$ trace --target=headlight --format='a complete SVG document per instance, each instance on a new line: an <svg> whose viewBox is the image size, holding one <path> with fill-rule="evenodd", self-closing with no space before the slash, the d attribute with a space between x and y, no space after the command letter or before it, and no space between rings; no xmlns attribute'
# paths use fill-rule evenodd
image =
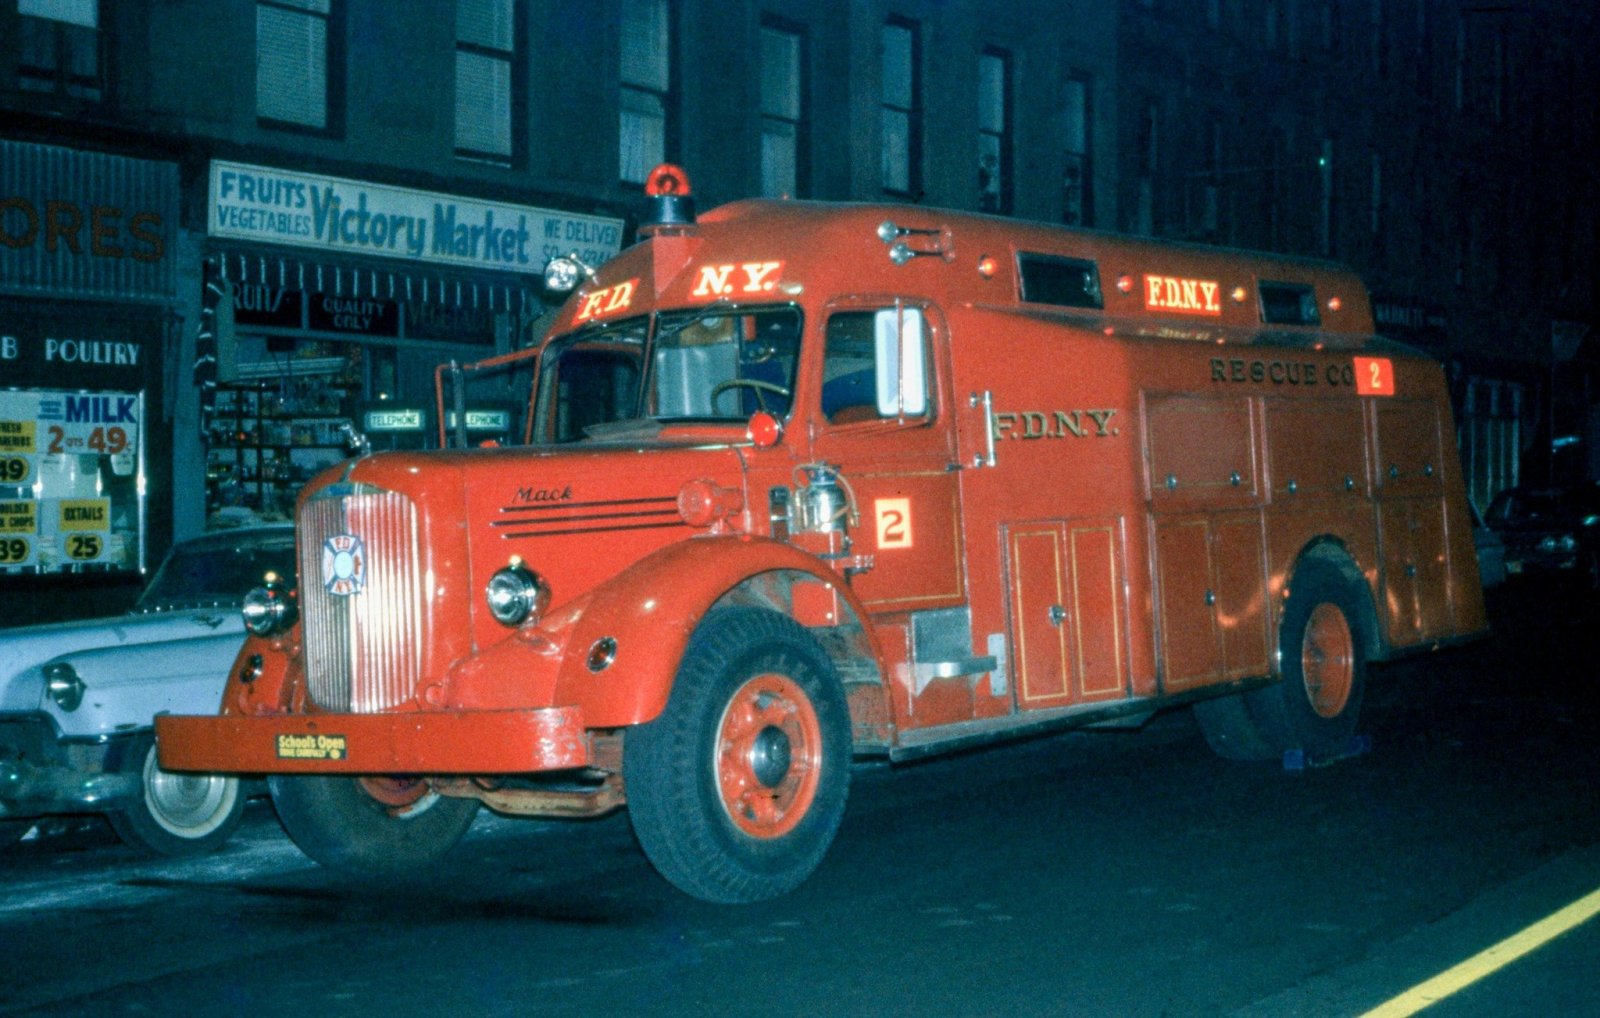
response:
<svg viewBox="0 0 1600 1018"><path fill-rule="evenodd" d="M63 662L57 662L46 666L43 671L47 686L47 692L63 711L71 712L77 708L81 703L86 687L71 665Z"/></svg>
<svg viewBox="0 0 1600 1018"><path fill-rule="evenodd" d="M550 589L540 576L525 567L519 557L513 557L509 565L495 572L488 582L485 592L488 608L496 620L507 626L517 626L527 622L536 622L549 604Z"/></svg>
<svg viewBox="0 0 1600 1018"><path fill-rule="evenodd" d="M551 292L565 294L575 289L580 282L594 275L594 270L590 268L575 254L555 257L548 261L544 270L544 284Z"/></svg>
<svg viewBox="0 0 1600 1018"><path fill-rule="evenodd" d="M267 573L265 585L251 590L243 598L241 609L244 625L249 632L258 636L266 636L285 630L294 624L297 614L291 595L275 573Z"/></svg>

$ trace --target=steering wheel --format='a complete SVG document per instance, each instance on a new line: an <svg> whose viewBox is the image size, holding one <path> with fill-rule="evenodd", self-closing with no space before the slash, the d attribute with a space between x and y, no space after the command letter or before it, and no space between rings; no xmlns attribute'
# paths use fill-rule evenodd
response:
<svg viewBox="0 0 1600 1018"><path fill-rule="evenodd" d="M758 404L763 412L767 412L767 408L761 394L764 391L776 394L786 399L791 398L791 391L777 384L757 379L731 379L718 384L711 391L710 399L714 411L720 395L732 388L747 387L755 391Z"/></svg>

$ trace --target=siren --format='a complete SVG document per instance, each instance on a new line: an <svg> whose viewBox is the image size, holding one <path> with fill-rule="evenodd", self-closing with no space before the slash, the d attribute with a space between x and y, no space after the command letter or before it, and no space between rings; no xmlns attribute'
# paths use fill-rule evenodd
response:
<svg viewBox="0 0 1600 1018"><path fill-rule="evenodd" d="M645 193L652 203L651 214L641 225L641 232L658 230L662 228L687 227L695 223L695 212L690 181L685 171L676 165L664 163L659 165L648 175L645 185Z"/></svg>

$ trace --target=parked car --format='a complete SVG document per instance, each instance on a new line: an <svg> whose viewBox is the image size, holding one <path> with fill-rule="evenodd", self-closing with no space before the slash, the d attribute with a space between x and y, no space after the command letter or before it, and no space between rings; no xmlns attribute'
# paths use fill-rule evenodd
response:
<svg viewBox="0 0 1600 1018"><path fill-rule="evenodd" d="M1468 505L1473 523L1474 545L1479 568L1481 587L1486 590L1503 584L1508 579L1505 542L1484 520L1474 504L1469 501Z"/></svg>
<svg viewBox="0 0 1600 1018"><path fill-rule="evenodd" d="M1566 488L1517 487L1500 492L1491 503L1484 519L1504 541L1506 570L1512 576L1532 574L1573 578L1592 591L1600 590L1600 488L1592 485Z"/></svg>
<svg viewBox="0 0 1600 1018"><path fill-rule="evenodd" d="M152 725L156 712L216 712L229 669L244 639L239 599L269 571L293 576L293 526L284 524L211 534L176 544L128 615L0 630L0 845L20 838L41 817L72 813L104 813L123 841L154 854L178 856L211 851L223 843L239 823L245 799L238 777L165 772L157 764Z"/></svg>

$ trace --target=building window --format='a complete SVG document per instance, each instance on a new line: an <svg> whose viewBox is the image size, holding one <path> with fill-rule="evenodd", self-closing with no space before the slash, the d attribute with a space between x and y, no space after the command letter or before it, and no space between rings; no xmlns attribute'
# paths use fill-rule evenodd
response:
<svg viewBox="0 0 1600 1018"><path fill-rule="evenodd" d="M1011 136L1012 108L1010 57L1002 51L988 49L978 57L978 90L979 162L978 169L979 207L982 212L1007 213L1012 212L1012 140Z"/></svg>
<svg viewBox="0 0 1600 1018"><path fill-rule="evenodd" d="M1321 143L1318 159L1320 182L1320 212L1318 222L1318 242L1320 253L1325 256L1332 256L1334 248L1334 212L1335 192L1334 169L1334 147L1332 139L1324 138Z"/></svg>
<svg viewBox="0 0 1600 1018"><path fill-rule="evenodd" d="M1382 155L1373 152L1370 157L1370 230L1374 237L1379 237L1382 227Z"/></svg>
<svg viewBox="0 0 1600 1018"><path fill-rule="evenodd" d="M801 33L776 24L762 26L760 38L761 171L761 193L768 197L798 197L803 186L806 146L804 87L803 77L805 40Z"/></svg>
<svg viewBox="0 0 1600 1018"><path fill-rule="evenodd" d="M1370 0L1369 19L1371 59L1373 72L1380 78L1387 77L1389 72L1388 49L1388 35L1383 0Z"/></svg>
<svg viewBox="0 0 1600 1018"><path fill-rule="evenodd" d="M1224 178L1221 120L1220 114L1212 113L1199 125L1201 139L1197 171L1187 175L1186 197L1190 204L1188 211L1190 237L1216 242L1220 238L1220 223L1221 185Z"/></svg>
<svg viewBox="0 0 1600 1018"><path fill-rule="evenodd" d="M669 0L622 0L620 91L620 175L623 182L642 184L652 169L669 158L668 152L672 142L671 45Z"/></svg>
<svg viewBox="0 0 1600 1018"><path fill-rule="evenodd" d="M508 163L512 162L515 115L514 80L517 76L515 0L456 0L455 151L458 156Z"/></svg>
<svg viewBox="0 0 1600 1018"><path fill-rule="evenodd" d="M261 120L321 130L329 130L329 30L332 0L257 0L256 83L257 116Z"/></svg>
<svg viewBox="0 0 1600 1018"><path fill-rule="evenodd" d="M1141 107L1136 144L1137 170L1136 177L1137 193L1133 211L1134 217L1130 231L1144 235L1154 235L1157 223L1155 204L1155 176L1159 162L1159 144L1160 110L1157 102L1152 99L1145 101Z"/></svg>
<svg viewBox="0 0 1600 1018"><path fill-rule="evenodd" d="M98 0L18 0L18 86L21 90L95 101L104 98Z"/></svg>
<svg viewBox="0 0 1600 1018"><path fill-rule="evenodd" d="M883 26L881 34L881 80L882 180L885 191L914 198L920 190L921 109L918 29L914 22L893 18Z"/></svg>
<svg viewBox="0 0 1600 1018"><path fill-rule="evenodd" d="M1064 81L1062 95L1063 120L1062 215L1064 223L1075 225L1088 225L1092 223L1092 170L1090 154L1090 130L1089 79L1080 77L1071 77Z"/></svg>

